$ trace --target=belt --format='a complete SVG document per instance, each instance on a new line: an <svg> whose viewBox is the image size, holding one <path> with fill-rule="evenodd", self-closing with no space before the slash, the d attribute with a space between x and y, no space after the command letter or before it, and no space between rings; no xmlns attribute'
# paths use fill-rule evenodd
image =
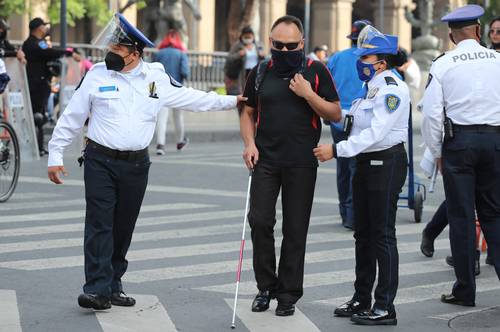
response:
<svg viewBox="0 0 500 332"><path fill-rule="evenodd" d="M394 154L395 153L401 152L406 153L404 146L404 143L400 143L398 144L393 146L387 149L379 151L370 152L364 153L360 153L360 154L356 156L356 160L359 161L363 161L375 159L382 159L390 156Z"/></svg>
<svg viewBox="0 0 500 332"><path fill-rule="evenodd" d="M500 126L482 125L460 125L454 124L453 127L454 132L472 132L491 133L500 133Z"/></svg>
<svg viewBox="0 0 500 332"><path fill-rule="evenodd" d="M144 159L148 154L148 148L140 150L134 151L122 151L109 148L104 146L89 139L88 138L87 146L96 150L111 158L116 159L130 161L136 161Z"/></svg>

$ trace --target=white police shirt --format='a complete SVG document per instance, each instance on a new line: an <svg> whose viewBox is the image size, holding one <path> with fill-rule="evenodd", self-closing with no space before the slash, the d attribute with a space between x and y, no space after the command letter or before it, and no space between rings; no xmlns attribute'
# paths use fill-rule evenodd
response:
<svg viewBox="0 0 500 332"><path fill-rule="evenodd" d="M336 153L338 157L352 157L362 153L378 151L384 150L403 142L406 142L408 134L408 125L410 101L409 90L407 86L395 73L390 70L386 70L373 77L367 84L367 94L365 98L357 99L353 102L350 112L354 117L353 125L348 140L342 141L336 144Z"/></svg>
<svg viewBox="0 0 500 332"><path fill-rule="evenodd" d="M435 158L441 158L441 153L444 115L443 108L454 124L463 125L478 125L482 124L500 126L500 53L481 46L476 40L467 39L458 43L456 48L435 59L431 67L427 85L423 99L423 111L422 134L425 143Z"/></svg>
<svg viewBox="0 0 500 332"><path fill-rule="evenodd" d="M85 121L89 118L87 138L109 148L124 151L136 151L148 147L154 134L158 111L163 107L169 107L196 112L231 109L235 107L237 102L236 96L220 96L213 92L208 93L190 88L183 87L166 73L162 64L158 63L148 63L141 61L139 65L130 72L124 73L108 70L104 63L98 63L89 71L75 92L61 117L58 121L48 146L49 150L48 166L56 166L63 165L63 149L70 144L75 136L80 133Z"/></svg>

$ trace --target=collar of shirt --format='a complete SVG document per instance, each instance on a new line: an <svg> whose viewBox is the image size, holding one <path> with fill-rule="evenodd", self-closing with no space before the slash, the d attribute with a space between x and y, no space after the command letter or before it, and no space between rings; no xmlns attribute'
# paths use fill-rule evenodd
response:
<svg viewBox="0 0 500 332"><path fill-rule="evenodd" d="M129 72L118 72L114 71L112 72L112 76L114 76L119 75L127 79L128 79L141 75L146 76L147 72L147 70L146 66L143 61L144 60L140 60L139 64Z"/></svg>
<svg viewBox="0 0 500 332"><path fill-rule="evenodd" d="M456 48L460 48L474 45L478 45L479 43L474 39L467 39L460 41L456 46Z"/></svg>
<svg viewBox="0 0 500 332"><path fill-rule="evenodd" d="M367 83L368 87L368 90L375 87L380 86L383 82L385 85L384 79L387 75L392 76L390 70L386 70L376 75Z"/></svg>

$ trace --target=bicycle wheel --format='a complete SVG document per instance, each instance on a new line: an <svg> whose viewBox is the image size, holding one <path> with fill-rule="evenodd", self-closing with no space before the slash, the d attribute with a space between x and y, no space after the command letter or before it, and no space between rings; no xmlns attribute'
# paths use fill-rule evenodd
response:
<svg viewBox="0 0 500 332"><path fill-rule="evenodd" d="M11 197L16 187L20 170L20 150L18 140L15 132L12 126L5 122L0 122L0 202L5 202Z"/></svg>

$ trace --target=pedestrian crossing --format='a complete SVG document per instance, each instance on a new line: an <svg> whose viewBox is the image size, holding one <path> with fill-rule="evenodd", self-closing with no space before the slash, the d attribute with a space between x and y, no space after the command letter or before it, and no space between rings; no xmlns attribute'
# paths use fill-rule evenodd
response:
<svg viewBox="0 0 500 332"><path fill-rule="evenodd" d="M97 313L95 317L101 331L189 331L189 320L182 309L176 308L164 294L174 293L179 286L188 294L185 306L199 297L218 304L228 316L227 326L207 324L207 330L221 330L228 327L233 303L235 273L237 262L244 202L239 192L214 189L200 189L196 194L194 189L183 188L179 203L144 203L128 256L129 268L123 279L126 288L133 289L138 304L133 308L114 308L110 311ZM0 206L0 218L0 277L5 270L22 276L55 275L82 276L83 263L82 248L84 208L82 200L74 197L48 196L32 204L22 199L13 201L11 205ZM243 271L237 315L239 327L251 331L321 331L310 310L315 307L331 307L345 301L351 295L354 278L354 241L351 233L340 227L338 217L324 214L325 208L315 208L311 220L306 257L306 272L304 280L305 296L298 304L297 313L291 318L275 318L273 309L257 317L248 309L256 290L252 269L252 243L248 241L244 252ZM447 238L439 239L435 244L438 259L426 259L420 253L420 235L424 225L412 223L402 223L397 226L399 244L401 285L395 302L399 305L409 305L426 301L437 301L441 293L449 292L454 278L453 272L441 259L450 247ZM19 304L23 299L13 290L0 290L0 331L21 331L21 319ZM485 266L478 280L478 293L500 290L500 284L491 268ZM171 193L176 187L153 185L153 192ZM279 221L276 226L276 243L278 259L281 237L281 226ZM42 213L37 212L55 201L59 204L56 208ZM28 183L42 183L35 177L24 177ZM79 180L69 180L70 185L81 186ZM67 306L77 306L72 297ZM276 217L282 218L279 209Z"/></svg>

